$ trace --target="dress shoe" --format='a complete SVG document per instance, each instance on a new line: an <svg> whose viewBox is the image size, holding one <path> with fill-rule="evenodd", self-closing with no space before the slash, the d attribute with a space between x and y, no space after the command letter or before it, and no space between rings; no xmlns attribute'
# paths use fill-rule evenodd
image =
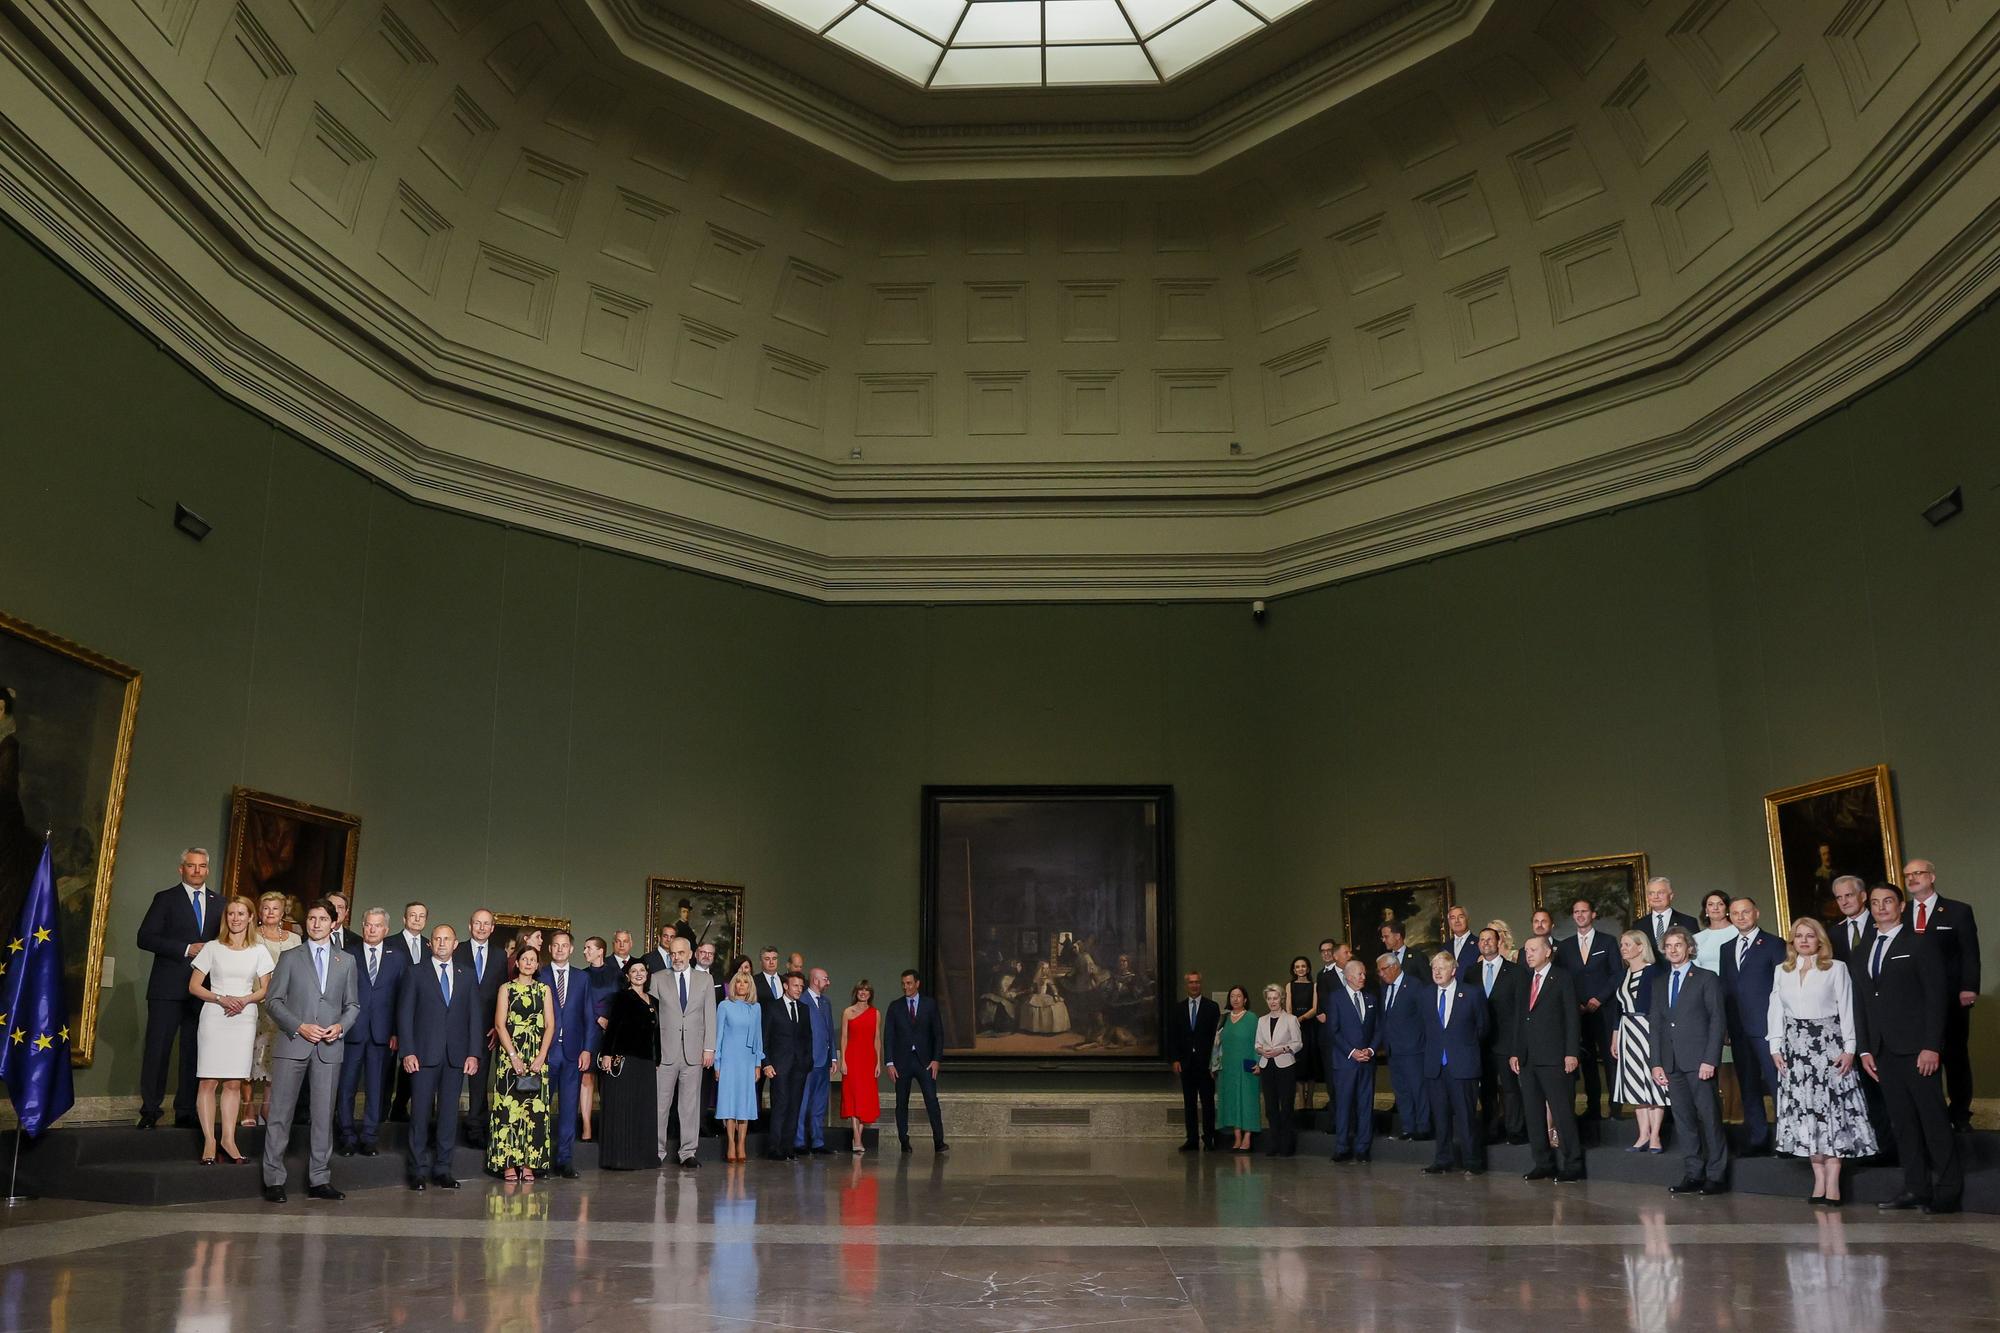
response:
<svg viewBox="0 0 2000 1333"><path fill-rule="evenodd" d="M1669 1194L1674 1195L1683 1195L1700 1194L1703 1183L1689 1176L1669 1187Z"/></svg>
<svg viewBox="0 0 2000 1333"><path fill-rule="evenodd" d="M1940 1201L1924 1204L1921 1210L1925 1215L1943 1215L1956 1214L1961 1211L1961 1205L1957 1200L1946 1202Z"/></svg>
<svg viewBox="0 0 2000 1333"><path fill-rule="evenodd" d="M680 1159L678 1164L681 1169L688 1170L698 1169L700 1165L699 1161L694 1157Z"/></svg>
<svg viewBox="0 0 2000 1333"><path fill-rule="evenodd" d="M139 1130L151 1130L155 1128L160 1118L159 1113L142 1113L138 1118L135 1128Z"/></svg>
<svg viewBox="0 0 2000 1333"><path fill-rule="evenodd" d="M913 1147L909 1139L905 1138L900 1141L900 1150L905 1154L913 1152Z"/></svg>
<svg viewBox="0 0 2000 1333"><path fill-rule="evenodd" d="M767 1161L781 1162L786 1160L785 1154L775 1151L767 1151L764 1155Z"/></svg>
<svg viewBox="0 0 2000 1333"><path fill-rule="evenodd" d="M346 1197L344 1193L329 1184L309 1186L307 1193L309 1198L324 1201L341 1201Z"/></svg>
<svg viewBox="0 0 2000 1333"><path fill-rule="evenodd" d="M427 1188L427 1182L422 1178L412 1177L407 1179L406 1183L409 1190L413 1192L424 1192Z"/></svg>
<svg viewBox="0 0 2000 1333"><path fill-rule="evenodd" d="M1342 1151L1332 1154L1330 1161L1339 1164L1344 1164L1353 1161L1353 1154L1348 1151Z"/></svg>
<svg viewBox="0 0 2000 1333"><path fill-rule="evenodd" d="M1368 1164L1371 1160L1371 1153L1367 1152L1358 1152L1354 1154L1354 1162L1358 1164Z"/></svg>
<svg viewBox="0 0 2000 1333"><path fill-rule="evenodd" d="M828 1156L832 1155L834 1150L824 1145L818 1145L813 1147L810 1151L812 1156Z"/></svg>
<svg viewBox="0 0 2000 1333"><path fill-rule="evenodd" d="M371 1158L379 1156L379 1150L376 1144L369 1142L361 1142L356 1150L360 1156Z"/></svg>
<svg viewBox="0 0 2000 1333"><path fill-rule="evenodd" d="M1559 1184L1579 1183L1585 1180L1585 1175L1582 1171L1570 1172L1558 1172L1554 1176L1554 1183Z"/></svg>
<svg viewBox="0 0 2000 1333"><path fill-rule="evenodd" d="M1420 1132L1409 1137L1412 1141L1421 1142L1430 1142L1435 1140L1435 1135L1430 1132Z"/></svg>
<svg viewBox="0 0 2000 1333"><path fill-rule="evenodd" d="M560 1178L568 1180L580 1179L580 1174L571 1164L563 1163L556 1167L553 1174Z"/></svg>
<svg viewBox="0 0 2000 1333"><path fill-rule="evenodd" d="M199 1128L199 1121L192 1115L180 1115L176 1114L173 1123L175 1129L190 1129Z"/></svg>
<svg viewBox="0 0 2000 1333"><path fill-rule="evenodd" d="M933 1148L934 1153L943 1153L949 1151L950 1145L946 1142L939 1141L934 1143Z"/></svg>
<svg viewBox="0 0 2000 1333"><path fill-rule="evenodd" d="M1179 1151L1184 1152L1195 1152L1199 1150L1200 1145L1196 1140L1190 1139L1183 1142L1179 1147Z"/></svg>
<svg viewBox="0 0 2000 1333"><path fill-rule="evenodd" d="M1400 1142L1410 1142L1416 1139L1415 1134L1407 1133L1401 1133L1395 1136L1396 1140Z"/></svg>
<svg viewBox="0 0 2000 1333"><path fill-rule="evenodd" d="M1889 1201L1882 1202L1877 1205L1879 1211L1897 1211L1912 1210L1928 1206L1928 1202L1905 1191Z"/></svg>
<svg viewBox="0 0 2000 1333"><path fill-rule="evenodd" d="M337 1155L344 1157L350 1157L354 1155L356 1150L355 1144L350 1141L339 1143L335 1150Z"/></svg>
<svg viewBox="0 0 2000 1333"><path fill-rule="evenodd" d="M1486 1172L1486 1167L1469 1167L1465 1169L1465 1174L1469 1176L1483 1176Z"/></svg>
<svg viewBox="0 0 2000 1333"><path fill-rule="evenodd" d="M262 1191L263 1198L269 1203L282 1204L287 1202L287 1193L285 1187L281 1185L265 1185Z"/></svg>
<svg viewBox="0 0 2000 1333"><path fill-rule="evenodd" d="M1536 1167L1525 1173L1522 1178L1527 1181L1551 1180L1555 1178L1557 1173L1551 1169Z"/></svg>
<svg viewBox="0 0 2000 1333"><path fill-rule="evenodd" d="M449 1174L437 1174L432 1177L430 1183L438 1188L456 1190L461 1188L461 1182Z"/></svg>
<svg viewBox="0 0 2000 1333"><path fill-rule="evenodd" d="M1730 1192L1730 1186L1724 1182L1710 1181L1703 1184L1700 1190L1701 1196L1708 1197L1723 1195Z"/></svg>
<svg viewBox="0 0 2000 1333"><path fill-rule="evenodd" d="M1451 1169L1444 1165L1434 1163L1423 1168L1421 1173L1432 1176L1445 1174Z"/></svg>

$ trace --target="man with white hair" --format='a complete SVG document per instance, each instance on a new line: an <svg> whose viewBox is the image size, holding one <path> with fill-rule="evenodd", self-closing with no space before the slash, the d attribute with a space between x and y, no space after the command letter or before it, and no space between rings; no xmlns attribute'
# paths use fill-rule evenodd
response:
<svg viewBox="0 0 2000 1333"><path fill-rule="evenodd" d="M1670 878L1664 876L1655 876L1647 881L1645 888L1647 910L1635 926L1646 934L1656 956L1663 956L1663 945L1666 932L1674 926L1681 926L1693 936L1701 927L1694 917L1674 909L1674 892Z"/></svg>

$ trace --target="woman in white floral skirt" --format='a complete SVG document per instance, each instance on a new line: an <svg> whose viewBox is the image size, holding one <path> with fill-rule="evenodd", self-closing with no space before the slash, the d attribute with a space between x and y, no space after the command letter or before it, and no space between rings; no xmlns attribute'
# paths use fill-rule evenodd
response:
<svg viewBox="0 0 2000 1333"><path fill-rule="evenodd" d="M1855 1066L1857 1045L1852 984L1846 965L1833 958L1825 928L1814 918L1801 918L1791 927L1787 959L1775 977L1767 1015L1774 1063L1778 1071L1776 1148L1779 1152L1811 1159L1815 1188L1809 1204L1840 1207L1841 1160L1873 1156L1878 1148Z"/></svg>

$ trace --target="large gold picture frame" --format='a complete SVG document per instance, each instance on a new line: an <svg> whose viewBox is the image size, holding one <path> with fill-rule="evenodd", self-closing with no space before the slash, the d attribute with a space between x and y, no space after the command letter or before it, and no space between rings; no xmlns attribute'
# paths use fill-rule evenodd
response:
<svg viewBox="0 0 2000 1333"><path fill-rule="evenodd" d="M1607 931L1614 937L1637 922L1645 913L1645 886L1650 874L1648 856L1644 851L1534 863L1530 868L1532 908L1550 910L1558 934L1566 933L1573 924L1569 911L1577 897L1589 898L1598 916L1594 929Z"/></svg>
<svg viewBox="0 0 2000 1333"><path fill-rule="evenodd" d="M117 848L141 686L140 671L25 621L0 613L0 824L0 930L17 922L47 835L57 896L67 1009L75 1025L71 1062L80 1067L92 1064L98 1024L105 945Z"/></svg>
<svg viewBox="0 0 2000 1333"><path fill-rule="evenodd" d="M1382 881L1345 887L1341 891L1344 932L1355 957L1367 965L1372 978L1375 958L1383 951L1379 933L1381 925L1393 918L1403 925L1407 944L1428 954L1442 948L1447 938L1449 909L1454 905L1453 881L1448 875L1428 878Z"/></svg>
<svg viewBox="0 0 2000 1333"><path fill-rule="evenodd" d="M255 902L261 894L276 891L298 901L300 913L315 900L338 890L353 908L361 817L246 787L232 788L228 846L220 889L224 899L241 895Z"/></svg>
<svg viewBox="0 0 2000 1333"><path fill-rule="evenodd" d="M489 947L497 948L511 961L514 944L523 933L537 929L544 932L543 951L540 967L544 974L549 962L546 951L548 931L557 930L572 930L571 918L565 917L494 912L495 930L489 941ZM578 941L575 966L582 967L581 945Z"/></svg>
<svg viewBox="0 0 2000 1333"><path fill-rule="evenodd" d="M687 917L693 925L693 943L714 942L717 952L717 976L743 953L743 909L745 889L742 885L667 876L652 876L647 879L645 916L647 936L637 947L641 954L656 946L659 931L664 925L681 920L680 904L688 903Z"/></svg>
<svg viewBox="0 0 2000 1333"><path fill-rule="evenodd" d="M1890 770L1883 763L1767 793L1764 808L1779 931L1788 936L1792 921L1807 914L1829 924L1841 916L1831 896L1831 881L1845 874L1859 875L1867 885L1901 882L1902 862Z"/></svg>

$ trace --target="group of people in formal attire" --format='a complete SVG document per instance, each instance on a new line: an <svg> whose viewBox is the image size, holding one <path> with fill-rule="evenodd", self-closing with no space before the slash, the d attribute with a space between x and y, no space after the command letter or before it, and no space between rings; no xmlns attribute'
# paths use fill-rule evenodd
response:
<svg viewBox="0 0 2000 1333"><path fill-rule="evenodd" d="M1905 1187L1881 1208L1954 1213L1962 1203L1963 1167L1953 1132L1970 1128L1969 1014L1981 986L1974 911L1937 893L1935 864L1918 858L1905 865L1902 886L1843 876L1832 886L1840 921L1800 917L1783 939L1763 929L1756 899L1713 892L1702 900L1702 922L1675 908L1672 881L1658 876L1646 884L1647 913L1622 932L1600 931L1590 899L1569 905L1574 932L1556 939L1553 914L1538 909L1519 949L1504 920L1474 932L1464 908L1449 909L1445 945L1427 958L1394 920L1383 925L1372 972L1345 941L1321 940L1319 969L1296 957L1287 984L1230 988L1219 1005L1196 970L1185 974L1186 997L1170 1010L1167 1046L1183 1090L1187 1151L1219 1148L1225 1131L1235 1152L1295 1153L1299 1094L1315 1077L1327 1085L1336 1163L1370 1160L1378 1066L1386 1066L1400 1138L1437 1143L1428 1174L1485 1172L1489 1141L1531 1145L1530 1180L1575 1181L1584 1178L1582 1122L1602 1121L1612 1105L1629 1108L1636 1134L1627 1152L1661 1154L1669 1115L1685 1165L1675 1195L1727 1193L1731 1153L1717 1084L1731 1062L1742 1097L1742 1156L1782 1153L1811 1161L1814 1206L1842 1206L1842 1163L1862 1158L1900 1159Z"/></svg>
<svg viewBox="0 0 2000 1333"><path fill-rule="evenodd" d="M575 1143L596 1140L602 1169L696 1168L703 1122L720 1125L727 1161L745 1160L751 1123L762 1123L766 1156L779 1161L834 1152L826 1141L835 1073L851 1153L866 1152L864 1131L881 1117L880 1075L892 1079L901 1150L912 1151L907 1121L912 1088L922 1095L936 1151L947 1151L936 1083L944 1026L915 969L902 972L901 994L880 1005L865 978L836 1011L829 974L794 952L782 971L776 947L717 966L715 946L684 935L681 921L661 927L656 948L635 957L628 931L583 940L581 960L568 929L530 930L500 946L490 910L472 912L464 940L450 924L429 925L427 905L408 903L394 932L387 908L369 908L353 930L343 894L306 905L293 933L278 909L208 890L209 854L196 847L182 853L179 883L154 895L137 937L151 954L139 1129L159 1124L176 1042L180 1048L174 1124L202 1130L201 1162L245 1163L234 1134L257 1089L264 1089L263 1196L286 1202L286 1150L296 1119L309 1121L308 1197L337 1201L332 1156L374 1155L384 1119L408 1120L407 1186L458 1189L451 1157L460 1140L484 1151L484 1169L508 1182L577 1177Z"/></svg>

